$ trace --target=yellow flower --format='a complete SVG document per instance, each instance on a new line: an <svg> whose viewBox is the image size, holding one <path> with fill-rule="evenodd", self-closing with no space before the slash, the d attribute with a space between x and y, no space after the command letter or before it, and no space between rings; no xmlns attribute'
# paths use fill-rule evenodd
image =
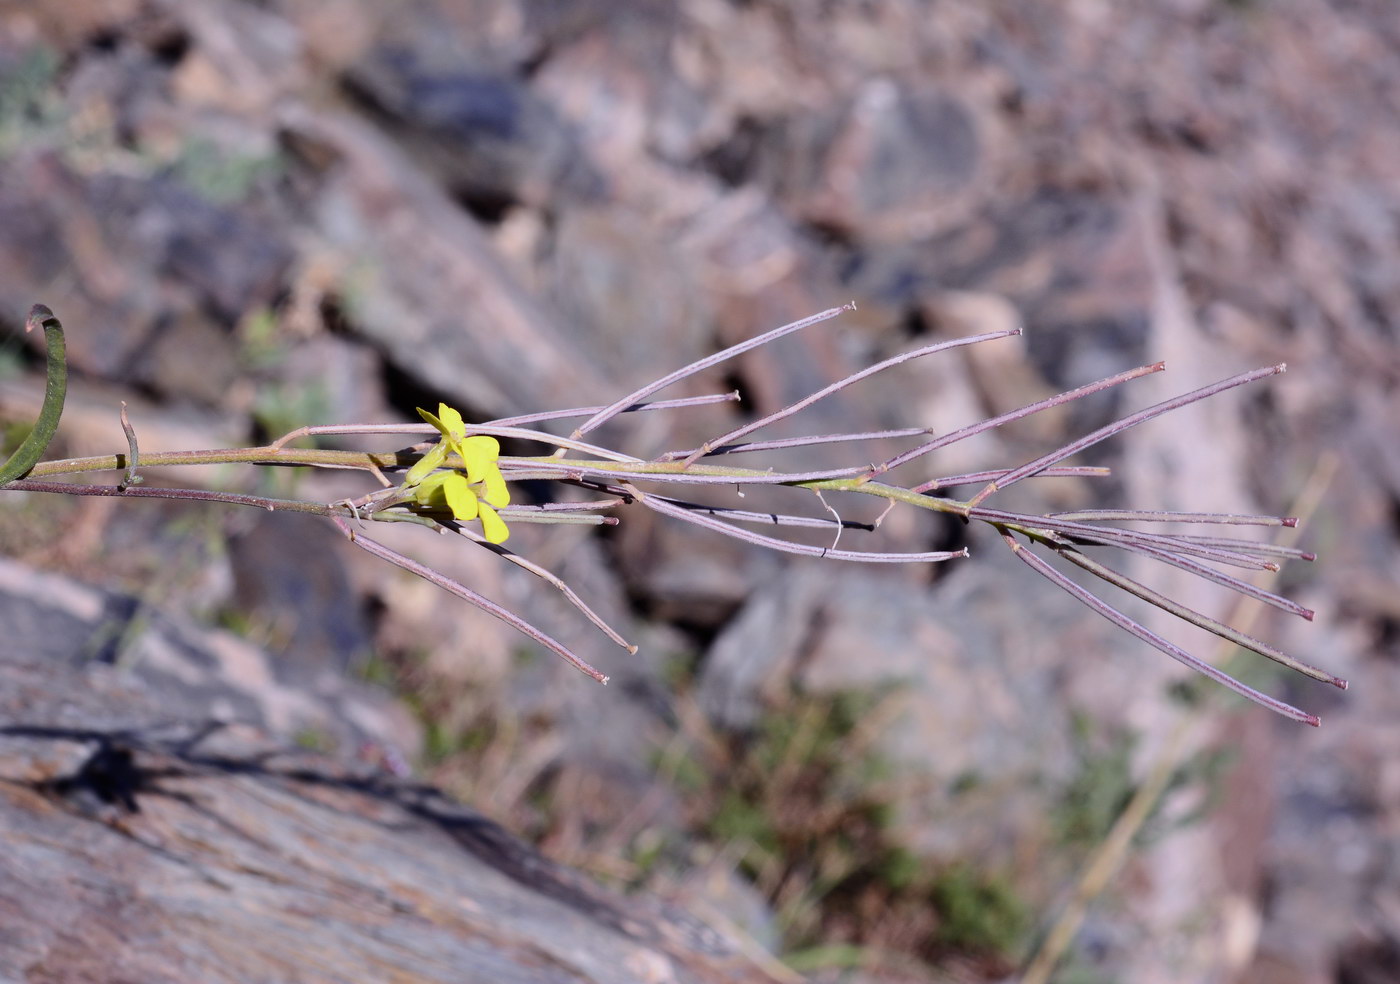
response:
<svg viewBox="0 0 1400 984"><path fill-rule="evenodd" d="M466 426L459 412L441 403L437 417L419 407L417 412L428 422L438 429L444 437L439 446L447 448L459 456L467 473L468 481L475 483L484 480L493 470L499 478L499 470L495 464L499 455L499 442L493 437L482 435L466 436Z"/></svg>
<svg viewBox="0 0 1400 984"><path fill-rule="evenodd" d="M440 471L429 476L416 487L415 500L421 504L433 507L447 506L457 520L469 520L477 518L479 505L477 495L463 475L455 471Z"/></svg>
<svg viewBox="0 0 1400 984"><path fill-rule="evenodd" d="M458 411L440 403L437 416L419 408L418 413L442 434L442 440L409 469L405 477L404 488L415 488L414 500L430 507L447 507L458 520L479 519L486 539L493 543L502 543L509 537L509 528L492 507L501 508L510 503L509 490L498 465L499 443L495 438L483 435L466 436L467 426ZM461 462L444 470L449 453L455 453Z"/></svg>

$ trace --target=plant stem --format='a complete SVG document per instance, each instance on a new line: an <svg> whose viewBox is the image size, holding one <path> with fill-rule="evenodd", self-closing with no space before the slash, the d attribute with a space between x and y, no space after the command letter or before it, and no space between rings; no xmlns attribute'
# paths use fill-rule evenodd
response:
<svg viewBox="0 0 1400 984"><path fill-rule="evenodd" d="M142 486L96 485L39 481L30 479L22 479L7 485L5 490L41 492L73 495L208 501L256 507L271 511L299 512L325 516L337 515L337 505L298 500L291 500L199 489L157 488Z"/></svg>
<svg viewBox="0 0 1400 984"><path fill-rule="evenodd" d="M162 466L243 463L266 465L303 465L367 470L410 466L417 457L399 452L367 452L318 449L276 448L265 447L168 452L141 452L140 464L143 469ZM51 460L36 464L29 474L33 478L98 471L126 469L128 462L128 455L111 455Z"/></svg>
<svg viewBox="0 0 1400 984"><path fill-rule="evenodd" d="M780 337L830 319L848 310L853 310L855 305L847 304L790 323L737 344L719 352L691 363L638 389L595 414L578 427L570 436L576 439L595 429L644 398L682 379L748 351L762 346Z"/></svg>
<svg viewBox="0 0 1400 984"><path fill-rule="evenodd" d="M1242 385L1286 371L1286 364L1280 364L1242 373L1157 404L1114 422L1018 468L1005 477L989 484L973 497L969 504L976 506L993 493L1031 476L1058 462L1123 431L1168 412Z"/></svg>
<svg viewBox="0 0 1400 984"><path fill-rule="evenodd" d="M1081 602L1119 627L1221 685L1250 700L1293 720L1315 727L1320 726L1320 719L1295 707L1252 688L1224 672L1196 657L1153 632L1066 577L1033 552L1030 548L1016 541L1009 532L1003 531L1003 537L1015 555L1043 576Z"/></svg>
<svg viewBox="0 0 1400 984"><path fill-rule="evenodd" d="M1102 579L1183 620L1238 646L1265 656L1304 675L1344 690L1348 687L1348 681L1288 655L1275 648L1224 623L1172 600L1164 595L1093 560L1071 547L1059 549L1060 556Z"/></svg>
<svg viewBox="0 0 1400 984"><path fill-rule="evenodd" d="M732 430L717 438L707 441L684 457L684 461L687 466L709 453L713 447L722 446L778 421L786 418L855 383L895 366L923 356L979 342L1020 335L1021 328L963 337L922 347L885 360L835 382L780 410Z"/></svg>
<svg viewBox="0 0 1400 984"><path fill-rule="evenodd" d="M332 521L353 544L380 558L396 565L467 601L559 655L582 672L605 685L609 678L562 644L519 616L486 598L457 581L355 531L340 516L331 516Z"/></svg>

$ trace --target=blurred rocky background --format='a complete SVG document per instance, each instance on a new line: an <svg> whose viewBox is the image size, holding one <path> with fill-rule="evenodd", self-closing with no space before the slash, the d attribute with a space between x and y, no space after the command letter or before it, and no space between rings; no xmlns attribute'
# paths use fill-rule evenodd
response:
<svg viewBox="0 0 1400 984"><path fill-rule="evenodd" d="M12 0L0 4L0 410L11 449L31 425L43 391L41 347L20 330L30 303L47 302L67 324L73 380L56 454L123 451L116 409L125 399L144 448L176 450L259 442L306 423L407 420L441 398L473 419L606 401L715 348L851 299L859 310L688 383L672 396L740 388L744 404L617 422L603 437L639 455L689 445L916 343L1024 324L1025 336L907 365L797 417L787 433L959 425L1144 362L1167 359L1168 373L947 451L907 480L1020 462L1123 412L1246 368L1287 361L1288 374L1172 415L1088 456L1115 469L1112 479L1043 482L1023 504L1290 512L1310 481L1325 492L1300 541L1321 559L1283 572L1287 593L1320 613L1312 625L1264 615L1256 632L1354 681L1347 695L1277 674L1265 686L1325 718L1314 732L1227 699L1183 700L1178 667L1080 609L978 532L894 511L879 535L900 550L970 546L974 557L935 569L880 570L783 559L626 510L617 529L518 528L510 545L555 571L642 647L635 657L613 648L529 576L418 528L381 537L533 619L614 676L603 689L437 589L353 550L321 521L173 504L0 495L5 659L101 665L105 686L141 691L129 714L75 693L88 725L242 720L282 746L403 765L569 867L708 921L776 978L885 982L1013 979L1059 917L1081 869L1148 770L1166 758L1174 781L1051 979L1068 983L1364 984L1400 980L1400 348L1400 19L1391 0L1173 0L1161 4L740 0L398 0ZM369 488L354 477L224 469L164 472L160 481L340 498ZM1142 570L1152 584L1219 616L1234 600L1161 570ZM507 980L610 980L555 953ZM740 979L670 967L658 949L628 966L637 980ZM794 458L821 466L876 461L881 449L833 448ZM32 719L42 705L11 691L5 724L57 724ZM31 937L0 934L0 950L53 955ZM1204 657L1223 658L1213 639L1176 634ZM328 965L285 980L339 980Z"/></svg>

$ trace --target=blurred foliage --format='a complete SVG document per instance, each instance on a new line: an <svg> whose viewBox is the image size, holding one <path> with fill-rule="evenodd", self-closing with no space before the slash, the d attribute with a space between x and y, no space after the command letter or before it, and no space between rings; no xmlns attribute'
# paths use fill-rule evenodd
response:
<svg viewBox="0 0 1400 984"><path fill-rule="evenodd" d="M965 865L956 865L937 876L930 889L930 895L942 918L937 937L945 945L960 950L976 952L1010 953L1022 943L1029 921L1028 909L1005 878L987 875Z"/></svg>
<svg viewBox="0 0 1400 984"><path fill-rule="evenodd" d="M223 205L233 204L247 199L257 185L264 180L273 180L285 170L285 161L276 153L269 154L245 153L230 149L213 140L196 136L183 142L170 166L172 174L187 187L209 201Z"/></svg>
<svg viewBox="0 0 1400 984"><path fill-rule="evenodd" d="M1093 719L1080 711L1072 716L1072 751L1076 761L1073 774L1062 790L1051 815L1051 827L1055 841L1061 847L1089 848L1103 840L1137 787L1132 774L1132 756L1137 743L1136 735L1129 733L1106 734L1096 733Z"/></svg>
<svg viewBox="0 0 1400 984"><path fill-rule="evenodd" d="M58 53L42 44L21 51L0 67L0 159L8 159L24 148L55 145L78 170L107 169L120 160L127 172L165 173L212 204L229 205L247 200L257 187L275 181L286 172L287 161L277 150L246 150L205 134L190 134L169 147L156 147L139 141L133 146L126 145L111 114L92 105L76 108L68 104L60 84L61 62Z"/></svg>
<svg viewBox="0 0 1400 984"><path fill-rule="evenodd" d="M1004 974L1027 937L1029 911L1005 876L962 862L941 864L904 848L893 828L899 784L872 744L886 721L880 710L896 688L817 695L793 692L769 704L753 728L738 733L709 733L690 743L674 745L658 758L658 770L683 795L689 836L712 845L718 856L730 858L771 904L793 967L805 970L857 964L935 965L954 956L986 963L989 970Z"/></svg>
<svg viewBox="0 0 1400 984"><path fill-rule="evenodd" d="M7 158L62 124L63 107L55 85L59 67L58 54L46 46L35 46L21 53L11 62L0 68L0 159Z"/></svg>
<svg viewBox="0 0 1400 984"><path fill-rule="evenodd" d="M1134 733L1096 731L1092 717L1078 712L1072 716L1072 750L1076 760L1075 771L1064 786L1051 813L1050 824L1056 844L1062 848L1087 852L1105 839L1138 788L1133 762L1139 739ZM1225 776L1235 757L1232 749L1225 747L1207 747L1184 759L1173 772L1165 791L1135 837L1139 846L1155 842L1175 830L1203 820L1218 803L1225 787ZM1163 808L1173 802L1175 793L1185 793L1189 807L1177 815L1167 818Z"/></svg>
<svg viewBox="0 0 1400 984"><path fill-rule="evenodd" d="M245 314L238 324L237 333L239 341L239 360L244 367L253 371L264 371L276 369L286 357L287 347L276 312L267 307L260 307Z"/></svg>
<svg viewBox="0 0 1400 984"><path fill-rule="evenodd" d="M0 457L7 458L23 443L33 426L33 421L4 421L0 428Z"/></svg>
<svg viewBox="0 0 1400 984"><path fill-rule="evenodd" d="M266 439L273 440L302 426L305 420L324 420L328 415L329 399L325 384L318 379L308 384L298 384L276 381L264 381L259 385L252 410L259 433ZM295 447L313 447L317 444L315 437L303 437L290 443Z"/></svg>
<svg viewBox="0 0 1400 984"><path fill-rule="evenodd" d="M691 704L679 713L680 728L654 756L655 776L673 792L680 809L620 837L614 830L584 826L586 842L561 859L625 887L655 888L675 883L707 860L729 866L760 893L774 913L782 955L804 971L845 966L931 968L952 959L974 962L993 974L1008 973L1029 936L1029 910L1006 875L961 861L939 863L904 848L892 826L900 783L872 745L887 721L883 712L896 687L877 690L821 694L789 693L771 701L751 729L729 733L714 731ZM426 654L378 654L364 664L363 675L400 691L422 723L426 737L421 765L426 777L547 849L559 828L579 829L579 807L559 774L547 769L522 782L517 770L550 735L554 723L544 714L522 715L497 696L463 687L450 694L430 683ZM690 701L684 659L672 661L681 686L679 701Z"/></svg>

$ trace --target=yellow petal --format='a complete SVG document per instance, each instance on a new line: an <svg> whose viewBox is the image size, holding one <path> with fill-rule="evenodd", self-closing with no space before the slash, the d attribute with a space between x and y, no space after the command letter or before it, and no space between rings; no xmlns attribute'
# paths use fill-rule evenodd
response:
<svg viewBox="0 0 1400 984"><path fill-rule="evenodd" d="M405 488L415 486L425 479L429 474L442 465L447 455L447 447L445 442L440 442L413 465L405 476L404 483Z"/></svg>
<svg viewBox="0 0 1400 984"><path fill-rule="evenodd" d="M489 461L495 461L499 456L500 445L496 438L488 435L475 435L466 439L463 443L479 450Z"/></svg>
<svg viewBox="0 0 1400 984"><path fill-rule="evenodd" d="M443 492L447 503L455 518L461 520L475 519L478 514L478 499L464 477L459 472L451 472L443 485Z"/></svg>
<svg viewBox="0 0 1400 984"><path fill-rule="evenodd" d="M499 442L493 437L479 435L463 439L456 448L467 472L468 481L475 483L483 479L499 455Z"/></svg>
<svg viewBox="0 0 1400 984"><path fill-rule="evenodd" d="M445 428L444 433L455 441L460 441L465 435L466 426L460 412L444 403L439 403L439 414L440 424Z"/></svg>
<svg viewBox="0 0 1400 984"><path fill-rule="evenodd" d="M509 536L509 531L507 526L489 505L482 502L479 506L479 515L484 535L489 542L498 544L504 542Z"/></svg>
<svg viewBox="0 0 1400 984"><path fill-rule="evenodd" d="M483 498L491 505L498 508L504 507L510 503L510 496L508 487L498 467L492 465L487 469L482 483L483 487Z"/></svg>

